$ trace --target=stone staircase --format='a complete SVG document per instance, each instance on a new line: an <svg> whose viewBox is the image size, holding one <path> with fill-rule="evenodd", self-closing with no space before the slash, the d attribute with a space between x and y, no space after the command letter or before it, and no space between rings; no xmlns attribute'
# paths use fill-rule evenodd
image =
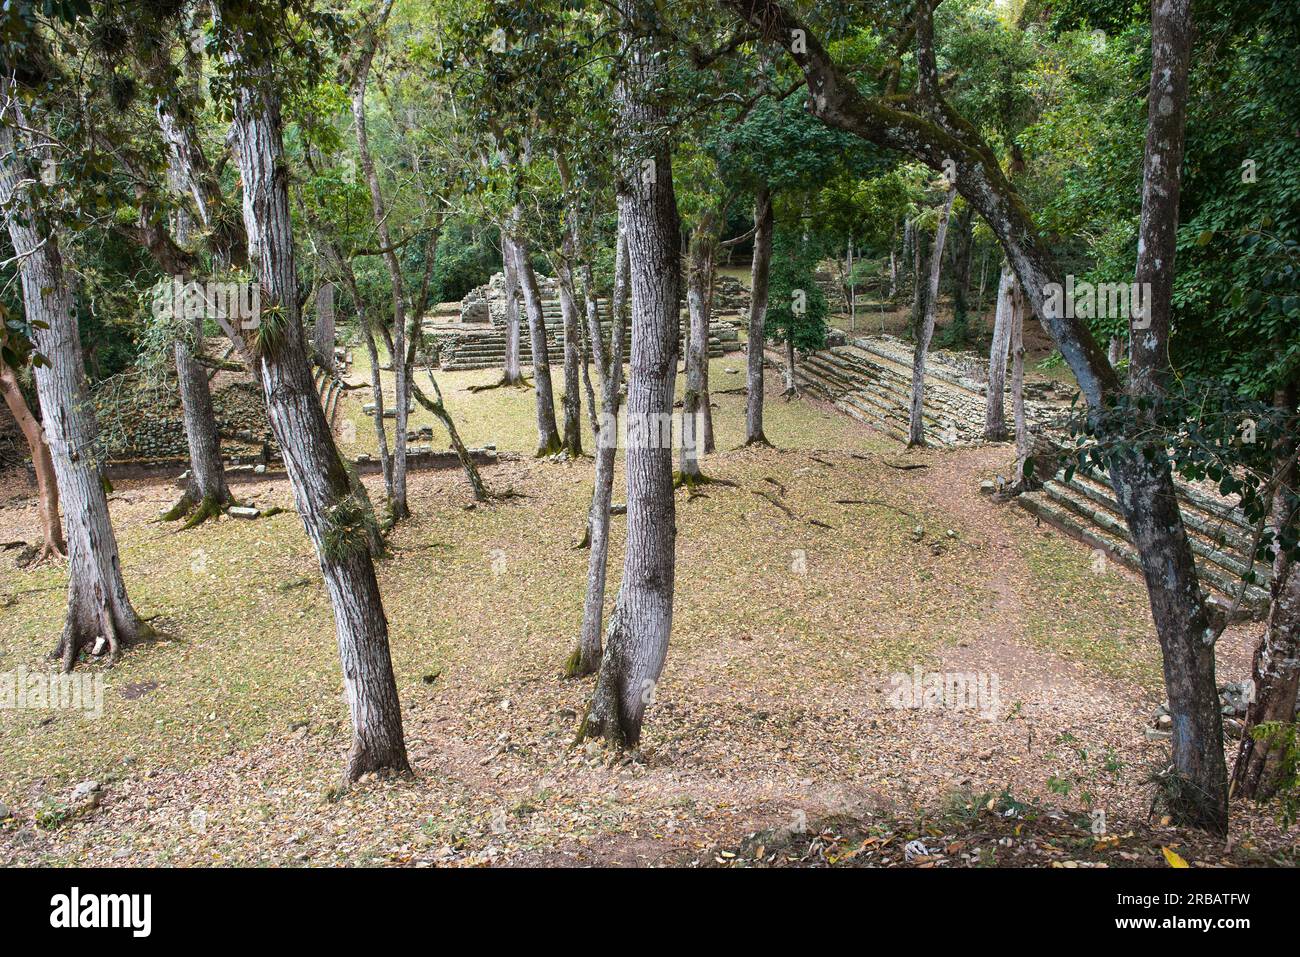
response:
<svg viewBox="0 0 1300 957"><path fill-rule="evenodd" d="M1026 510L1134 569L1141 570L1141 564L1108 479L1103 474L1073 475L1067 483L1063 470L1044 483L1042 490L1021 493L1016 500ZM1204 585L1234 600L1243 587L1242 577L1248 568L1254 531L1241 512L1226 500L1181 483L1176 483L1179 505L1195 556L1200 577ZM1241 604L1249 611L1259 612L1268 606L1271 568L1257 562L1253 567L1257 582L1245 586Z"/></svg>
<svg viewBox="0 0 1300 957"><path fill-rule="evenodd" d="M506 335L494 312L492 323L424 322L424 329L434 347L439 367L451 371L499 367L504 364L506 349ZM715 358L741 349L737 323L725 313L712 317L709 356ZM553 365L563 363L563 320L558 299L543 300L543 314L547 332L547 357ZM529 365L532 359L526 316L521 315L520 344L520 364ZM690 325L684 311L682 326L684 337ZM607 336L610 322L602 320L602 328ZM603 299L600 304L602 313L608 308Z"/></svg>
<svg viewBox="0 0 1300 957"><path fill-rule="evenodd" d="M899 441L906 443L910 417L912 351L909 345L891 337L870 338L849 337L844 344L807 355L796 362L796 380L799 386L834 403L841 411L876 428ZM923 419L927 443L936 447L957 448L983 444L985 386L938 356L927 357ZM1061 418L1060 412L1046 402L1029 402L1031 419L1040 430L1044 424Z"/></svg>
<svg viewBox="0 0 1300 957"><path fill-rule="evenodd" d="M832 402L842 412L906 443L909 420L911 380L911 347L892 337L873 338L846 338L843 344L802 357L796 364L796 379L801 388ZM1119 507L1105 474L1073 475L1068 483L1061 469L1038 490L1019 494L1015 500L1032 514L1135 569L1142 568ZM1179 482L1177 496L1203 583L1214 591L1234 600L1242 588L1242 576L1248 569L1254 530L1233 503L1203 490ZM926 442L942 449L982 445L986 385L968 370L937 355L928 356L924 414ZM1061 449L1069 444L1065 426L1070 411L1065 403L1026 399L1026 412L1031 431L1032 453L1042 461L1058 463ZM1256 613L1267 606L1270 569L1256 564L1253 568L1257 580L1242 592L1242 607ZM784 366L784 356L772 353L777 365ZM1008 395L1007 416L1012 416Z"/></svg>

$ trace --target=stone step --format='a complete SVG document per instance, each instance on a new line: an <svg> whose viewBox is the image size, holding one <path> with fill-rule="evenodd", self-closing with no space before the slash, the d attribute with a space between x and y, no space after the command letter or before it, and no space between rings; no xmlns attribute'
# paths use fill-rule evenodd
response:
<svg viewBox="0 0 1300 957"><path fill-rule="evenodd" d="M809 372L808 380L839 405L855 406L867 415L868 420L905 441L910 424L911 389L910 368L906 378L892 369L873 366L870 361L840 347L808 355L796 364L796 373ZM962 409L950 409L951 398L927 378L923 418L928 443L944 447L961 447L983 442L981 435L967 425Z"/></svg>
<svg viewBox="0 0 1300 957"><path fill-rule="evenodd" d="M1220 502L1216 509L1192 488L1176 482L1180 510L1185 524L1192 535L1204 541L1208 546L1241 556L1248 555L1252 549L1253 529L1248 535L1237 522L1244 520L1236 509L1226 509ZM1123 513L1105 475L1082 475L1076 472L1069 485L1123 520ZM1063 484L1064 475L1061 471L1054 479ZM1261 576L1266 573L1257 567L1256 572ZM1266 572L1271 577L1271 569Z"/></svg>
<svg viewBox="0 0 1300 957"><path fill-rule="evenodd" d="M824 364L815 363L815 357L809 356L802 364L796 363L796 378L801 386L823 395L848 415L885 433L896 440L906 444L910 425L910 397L881 395L864 389L844 388L840 383L824 377ZM927 444L940 447L955 447L966 443L949 441L947 423L924 411L923 419Z"/></svg>
<svg viewBox="0 0 1300 957"><path fill-rule="evenodd" d="M1109 521L1097 522L1093 516L1053 495L1049 486L1042 491L1024 492L1016 497L1017 503L1035 516L1095 548L1100 548L1135 571L1142 572L1141 561L1127 534L1127 528ZM1224 572L1222 568L1198 555L1197 560L1198 575L1203 583L1230 600L1234 599L1241 587L1241 581ZM1257 613L1268 606L1268 593L1256 586L1247 586L1242 602Z"/></svg>
<svg viewBox="0 0 1300 957"><path fill-rule="evenodd" d="M1110 489L1097 483L1073 480L1067 485L1057 477L1044 483L1044 491L1049 497L1108 534L1131 542L1127 524ZM1198 569L1208 578L1216 582L1215 587L1232 594L1241 587L1242 577L1248 569L1245 553L1222 547L1212 539L1208 539L1196 529L1197 517L1184 513L1184 519L1189 531L1189 543L1196 558ZM1271 579L1271 569L1257 564L1254 569L1257 581L1247 587L1247 597L1252 605L1267 601L1266 583Z"/></svg>

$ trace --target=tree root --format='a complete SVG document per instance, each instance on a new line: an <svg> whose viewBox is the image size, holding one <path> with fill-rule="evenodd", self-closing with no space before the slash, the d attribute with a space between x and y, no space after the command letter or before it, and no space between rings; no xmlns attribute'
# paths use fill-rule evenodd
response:
<svg viewBox="0 0 1300 957"><path fill-rule="evenodd" d="M510 381L503 375L499 380L490 384L474 385L467 387L466 391L474 394L499 388L513 387L525 389L532 388L532 384L527 378L522 376L516 381Z"/></svg>

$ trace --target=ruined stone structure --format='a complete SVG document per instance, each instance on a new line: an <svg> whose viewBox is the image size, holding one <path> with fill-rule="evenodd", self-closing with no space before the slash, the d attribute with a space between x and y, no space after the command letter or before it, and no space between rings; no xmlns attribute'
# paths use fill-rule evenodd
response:
<svg viewBox="0 0 1300 957"><path fill-rule="evenodd" d="M505 286L503 273L496 273L486 284L471 291L462 301L458 321L439 310L423 326L441 369L454 370L490 368L503 365L506 347L505 330ZM716 357L740 350L739 329L749 300L737 280L720 276L715 293L714 312L711 323L709 356ZM538 281L543 301L544 320L548 334L548 357L553 366L563 362L563 326L556 279L539 275ZM520 361L525 365L531 363L531 346L525 319L521 314ZM682 313L682 335L686 336L688 321L684 307ZM602 316L608 313L608 303L601 299ZM609 321L602 318L602 327L608 333Z"/></svg>
<svg viewBox="0 0 1300 957"><path fill-rule="evenodd" d="M1016 495L1016 502L1031 513L1134 569L1141 566L1107 476L1103 474L1065 476L1060 452L1067 446L1071 390L1051 383L1026 386L1026 415L1030 424L1032 453L1041 466L1038 474L1050 475L1041 488ZM906 443L909 414L912 346L892 337L841 337L840 343L802 358L796 365L799 386L833 403L839 410L901 441ZM1179 502L1203 584L1231 600L1243 589L1242 576L1248 568L1253 529L1233 503L1208 490L1177 482ZM986 374L984 363L968 354L933 351L928 355L924 415L927 444L948 449L983 444ZM1267 606L1270 568L1255 564L1256 582L1244 587L1242 607L1257 613ZM785 360L773 352L773 361L782 366Z"/></svg>

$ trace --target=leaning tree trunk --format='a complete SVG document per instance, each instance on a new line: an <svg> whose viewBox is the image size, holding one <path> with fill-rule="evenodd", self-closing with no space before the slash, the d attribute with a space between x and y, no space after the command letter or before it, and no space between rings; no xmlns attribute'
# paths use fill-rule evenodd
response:
<svg viewBox="0 0 1300 957"><path fill-rule="evenodd" d="M1014 275L1009 266L1003 265L998 290L990 355L986 399L986 413L984 437L987 441L1003 441L1006 437L1004 403L1008 350L1010 346L1012 327L1012 288L1015 281Z"/></svg>
<svg viewBox="0 0 1300 957"><path fill-rule="evenodd" d="M429 398L420 388L417 382L412 381L412 390L415 400L424 408L435 416L446 428L451 446L456 455L477 502L488 502L490 497L471 454L460 435L453 418L447 409L431 366L426 366L426 372L434 392L434 398Z"/></svg>
<svg viewBox="0 0 1300 957"><path fill-rule="evenodd" d="M917 332L913 362L908 446L924 446L924 398L926 357L934 330L941 266L949 217L956 194L955 187L950 187L937 224L933 244L922 319Z"/></svg>
<svg viewBox="0 0 1300 957"><path fill-rule="evenodd" d="M606 588L611 507L617 449L621 380L627 330L627 302L629 293L628 256L625 224L620 220L618 232L615 267L615 284L612 299L612 324L609 356L605 356L597 312L588 309L588 329L597 366L602 372L601 420L596 436L597 442L594 487L588 522L590 545L587 585L579 642L564 669L569 676L582 676L595 673L600 666L602 654L602 621ZM589 271L585 280L594 297Z"/></svg>
<svg viewBox="0 0 1300 957"><path fill-rule="evenodd" d="M23 395L13 369L0 359L0 391L11 414L19 426L29 447L37 483L42 535L42 547L34 560L38 562L65 556L67 549L60 520L58 488L50 452L41 426L32 413Z"/></svg>
<svg viewBox="0 0 1300 957"><path fill-rule="evenodd" d="M55 231L32 197L31 187L40 181L32 174L26 157L46 152L13 131L35 129L42 143L50 140L17 104L17 90L8 81L0 85L0 94L11 101L9 112L0 123L0 205L6 212L10 238L17 258L23 298L34 348L45 360L35 371L45 433L66 521L65 533L69 562L68 603L63 631L55 651L66 672L71 670L83 648L115 656L120 646L151 636L153 630L139 618L129 599L122 576L118 548L110 518L104 480L97 459L97 425L86 379L77 319Z"/></svg>
<svg viewBox="0 0 1300 957"><path fill-rule="evenodd" d="M1248 707L1243 734L1232 776L1231 789L1233 796L1263 801L1272 798L1279 786L1284 756L1281 743L1254 739L1253 730L1265 722L1295 723L1297 694L1300 689L1300 565L1287 556L1284 549L1275 545L1270 607L1265 631L1253 657L1252 674L1255 696ZM1274 494L1271 525L1275 536L1292 521L1298 504L1295 457L1298 449L1292 421L1296 413L1297 391L1294 384L1277 392L1275 402L1288 427L1287 437L1279 447L1277 485Z"/></svg>
<svg viewBox="0 0 1300 957"><path fill-rule="evenodd" d="M957 186L998 238L1032 307L1074 373L1094 421L1099 421L1108 399L1119 390L1119 380L1085 323L1054 308L1048 289L1061 285L1062 273L1021 199L1002 171L994 153L971 124L957 114L938 92L929 9L922 4L915 34L918 60L925 60L926 89L918 91L916 111L898 100L865 96L809 29L778 0L717 0L762 35L788 37L793 29L803 30L804 44L786 50L805 75L811 94L809 111L827 124L919 160L935 171L955 170ZM1222 832L1227 822L1226 781L1212 644L1206 644L1208 621L1189 540L1178 509L1170 467L1121 450L1111 457L1110 478L1143 564L1153 616L1163 653L1166 685L1174 718L1173 759L1178 797L1169 803L1173 817L1181 824L1200 824ZM1173 239L1177 223L1177 180L1180 167L1190 23L1188 0L1168 0L1153 7L1153 89L1148 98L1149 117L1139 280L1163 273L1165 291L1173 280ZM1162 302L1154 282L1151 324L1141 326L1144 356L1166 367L1169 297Z"/></svg>
<svg viewBox="0 0 1300 957"><path fill-rule="evenodd" d="M750 304L747 339L747 376L746 445L771 445L764 432L764 358L765 330L774 221L771 193L764 187L756 189L753 219L755 226L751 275Z"/></svg>
<svg viewBox="0 0 1300 957"><path fill-rule="evenodd" d="M387 622L375 574L366 526L369 512L356 477L348 471L336 447L313 384L302 328L278 94L273 91L269 69L238 62L246 45L237 35L230 58L238 73L249 78L233 90L235 148L244 194L243 212L255 271L262 286L262 323L254 334L256 373L262 385L269 421L283 454L299 514L315 549L333 608L343 681L352 721L352 743L345 770L347 781L380 769L409 773L398 693L389 650Z"/></svg>
<svg viewBox="0 0 1300 957"><path fill-rule="evenodd" d="M501 246L503 262L503 275L505 291L505 326L506 346L502 382L506 385L518 385L523 383L520 356L520 323L519 284L514 246L504 228L501 233Z"/></svg>
<svg viewBox="0 0 1300 957"><path fill-rule="evenodd" d="M563 431L562 447L571 458L577 459L582 456L580 354L581 324L573 281L572 260L572 240L567 230L564 241L565 251L557 264L557 274L559 297L563 323L564 374L564 394L562 398Z"/></svg>
<svg viewBox="0 0 1300 957"><path fill-rule="evenodd" d="M514 254L516 272L523 295L528 319L535 391L538 438L536 453L539 457L552 454L560 450L562 445L556 421L543 306L535 273L532 267L526 242L518 237L512 237L511 244Z"/></svg>
<svg viewBox="0 0 1300 957"><path fill-rule="evenodd" d="M673 184L671 152L663 132L668 122L667 111L654 91L659 88L665 68L655 49L656 40L631 26L654 14L652 0L620 0L627 64L616 93L625 169L619 199L621 219L626 220L633 314L628 403L629 434L626 461L628 493L627 538L622 585L609 627L596 688L578 738L601 737L613 745L633 747L639 743L646 708L652 702L667 652L673 609L676 534L671 442L662 442L661 424L671 423L677 362L680 303L679 219Z"/></svg>
<svg viewBox="0 0 1300 957"><path fill-rule="evenodd" d="M196 361L203 347L203 318L198 316L186 330L183 317L175 316L170 318L176 325L173 349L190 463L190 478L178 503L163 516L166 521L187 517L186 526L192 528L236 503L227 485L221 460L221 442L211 395L208 372ZM220 195L206 174L208 168L191 123L181 120L171 106L171 99L165 96L159 99L156 112L168 146L168 185L179 196L193 195L215 269L229 264L229 257L244 246L231 238L231 230L216 221L221 212ZM193 224L189 210L182 204L171 218L174 244L185 250L192 242ZM158 257L165 271L190 272L190 266Z"/></svg>

